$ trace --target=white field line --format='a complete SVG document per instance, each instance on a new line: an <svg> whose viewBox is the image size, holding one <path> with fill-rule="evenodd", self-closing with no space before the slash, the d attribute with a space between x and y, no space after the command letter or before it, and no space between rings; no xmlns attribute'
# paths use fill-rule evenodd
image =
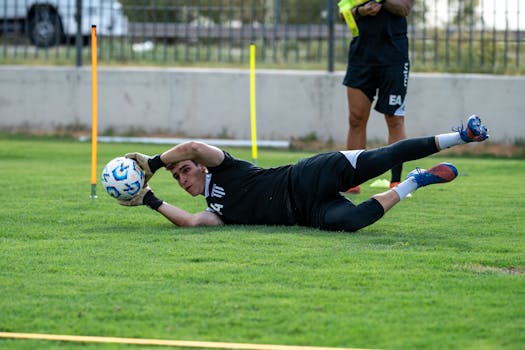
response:
<svg viewBox="0 0 525 350"><path fill-rule="evenodd" d="M97 140L100 142L117 143L133 143L156 144L171 144L173 145L182 143L188 141L201 141L214 146L223 147L252 147L252 140L218 139L197 139L175 138L145 137L130 137L108 136L98 136ZM275 140L258 140L256 145L260 147L281 148L290 148L290 141ZM83 136L78 139L83 142L89 141L91 137Z"/></svg>
<svg viewBox="0 0 525 350"><path fill-rule="evenodd" d="M0 332L0 338L11 339L49 340L54 341L72 342L93 343L112 343L142 345L151 345L181 347L208 348L225 349L265 350L364 350L366 349L325 347L303 346L278 345L264 344L233 343L219 342L195 341L175 340L150 339L134 338L107 337L93 336L60 335L56 334L15 333L13 332Z"/></svg>

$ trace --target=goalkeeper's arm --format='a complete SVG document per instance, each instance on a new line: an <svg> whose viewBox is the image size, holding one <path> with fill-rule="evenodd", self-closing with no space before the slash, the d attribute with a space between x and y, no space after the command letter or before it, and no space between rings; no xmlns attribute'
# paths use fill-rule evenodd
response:
<svg viewBox="0 0 525 350"><path fill-rule="evenodd" d="M206 211L201 212L194 214L188 212L184 210L174 206L164 201L161 206L156 210L160 213L171 222L176 225L182 227L205 226L219 226L224 224L218 215L212 212Z"/></svg>
<svg viewBox="0 0 525 350"><path fill-rule="evenodd" d="M212 212L206 211L194 214L188 212L172 205L156 197L147 183L142 190L134 197L129 200L120 200L119 203L124 206L138 206L145 205L158 212L174 224L181 227L202 226L218 226L224 224L218 215Z"/></svg>
<svg viewBox="0 0 525 350"><path fill-rule="evenodd" d="M161 154L151 157L147 155L135 152L126 154L124 157L134 159L145 172L145 182L148 182L149 180L158 169L171 165L183 160L191 160L208 167L218 166L224 159L224 155L223 151L216 147L197 141L187 141L171 148Z"/></svg>

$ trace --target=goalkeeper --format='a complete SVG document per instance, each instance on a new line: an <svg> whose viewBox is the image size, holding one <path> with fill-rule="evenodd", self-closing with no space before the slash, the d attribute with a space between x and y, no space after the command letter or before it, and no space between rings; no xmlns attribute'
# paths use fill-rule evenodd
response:
<svg viewBox="0 0 525 350"><path fill-rule="evenodd" d="M457 176L457 169L450 163L441 163L427 170L417 169L409 174L406 180L397 186L356 205L339 193L349 187L355 186L380 175L400 163L425 157L451 146L488 139L487 130L477 116L470 116L466 127L461 126L458 131L440 135L403 140L383 148L323 153L301 160L296 164L267 169L260 168L248 162L234 158L228 153L206 143L192 141L180 144L158 155L151 157L138 153L127 153L126 157L135 159L145 171L146 184L138 195L127 201L119 201L120 204L130 206L146 205L157 211L177 226L213 226L227 224L266 225L300 225L326 230L355 231L374 223L397 203L419 187L451 181ZM155 196L147 183L156 171L164 166L182 188L192 196L204 195L208 206L205 211L193 214L161 200Z"/></svg>

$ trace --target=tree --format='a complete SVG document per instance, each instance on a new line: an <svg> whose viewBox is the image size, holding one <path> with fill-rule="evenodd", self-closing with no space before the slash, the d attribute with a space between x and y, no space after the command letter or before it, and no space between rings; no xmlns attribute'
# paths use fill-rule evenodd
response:
<svg viewBox="0 0 525 350"><path fill-rule="evenodd" d="M416 0L410 19L410 23L418 27L425 25L435 26L439 27L443 25L465 25L479 23L481 16L476 10L479 6L480 2L479 0Z"/></svg>

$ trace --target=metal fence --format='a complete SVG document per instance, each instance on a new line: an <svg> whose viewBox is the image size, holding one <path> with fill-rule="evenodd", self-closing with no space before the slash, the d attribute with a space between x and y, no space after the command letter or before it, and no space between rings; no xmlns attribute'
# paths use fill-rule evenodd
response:
<svg viewBox="0 0 525 350"><path fill-rule="evenodd" d="M4 0L0 5L0 64L84 64L89 56L89 31L92 24L97 25L98 34L99 60L101 64L232 66L237 67L247 65L250 43L256 43L258 65L264 67L282 67L294 69L344 69L351 33L338 16L336 0L204 0L196 1L180 0L32 0ZM525 71L525 16L518 0L418 0L408 20L411 63L414 71L477 72L519 74Z"/></svg>

